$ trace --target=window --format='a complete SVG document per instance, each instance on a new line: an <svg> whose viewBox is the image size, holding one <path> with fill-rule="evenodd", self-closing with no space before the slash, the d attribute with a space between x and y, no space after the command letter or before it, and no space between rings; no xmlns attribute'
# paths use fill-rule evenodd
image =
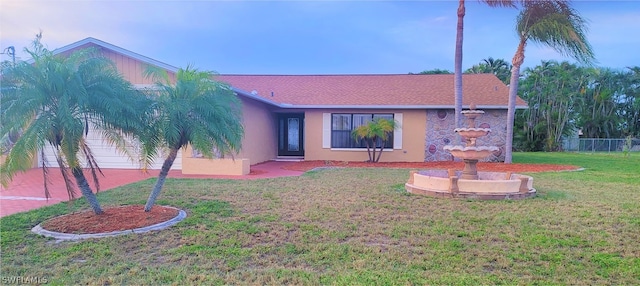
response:
<svg viewBox="0 0 640 286"><path fill-rule="evenodd" d="M366 148L365 140L360 139L360 140L353 139L350 132L362 125L364 125L376 118L382 118L393 121L395 116L392 114L332 114L331 125L331 148ZM384 148L392 149L394 142L393 133L391 133L388 139L385 143ZM380 147L382 143L381 138L376 143L376 147Z"/></svg>

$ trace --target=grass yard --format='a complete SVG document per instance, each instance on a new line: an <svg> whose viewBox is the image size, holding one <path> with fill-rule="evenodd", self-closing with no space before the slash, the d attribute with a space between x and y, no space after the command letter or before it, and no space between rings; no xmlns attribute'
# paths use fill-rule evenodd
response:
<svg viewBox="0 0 640 286"><path fill-rule="evenodd" d="M407 194L403 187L408 177L408 169L339 169L310 172L300 177L246 181L179 179L168 179L159 203L184 208L189 217L170 229L144 234L71 242L56 242L31 233L29 229L44 220L70 211L66 203L1 218L1 283L7 283L6 277L44 277L49 283L62 285L159 284L191 285L256 284L334 285L461 284L613 284L640 285L640 153L626 157L621 154L517 153L513 158L516 163L551 163L580 165L585 171L540 173L531 174L539 197L520 201L480 201L439 199ZM98 194L103 205L143 204L153 183L152 179ZM81 199L73 205L73 209L87 208Z"/></svg>

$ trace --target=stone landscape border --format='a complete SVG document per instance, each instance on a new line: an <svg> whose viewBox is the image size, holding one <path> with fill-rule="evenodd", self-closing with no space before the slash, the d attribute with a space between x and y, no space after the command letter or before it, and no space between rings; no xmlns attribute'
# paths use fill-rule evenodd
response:
<svg viewBox="0 0 640 286"><path fill-rule="evenodd" d="M164 222L144 227L126 230L101 233L83 234L77 234L65 233L50 231L45 229L39 224L32 228L31 231L37 234L57 239L58 240L77 240L93 238L100 238L117 236L138 233L143 233L151 231L164 229L176 224L187 217L186 211L175 208L166 206L164 207L176 209L179 211L177 216Z"/></svg>

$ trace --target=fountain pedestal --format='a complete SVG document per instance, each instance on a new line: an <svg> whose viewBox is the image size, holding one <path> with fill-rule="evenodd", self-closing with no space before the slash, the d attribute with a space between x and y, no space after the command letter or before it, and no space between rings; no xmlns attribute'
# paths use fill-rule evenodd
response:
<svg viewBox="0 0 640 286"><path fill-rule="evenodd" d="M462 179L475 180L479 179L478 178L477 168L476 165L478 161L477 159L462 159L465 164L464 168L460 177Z"/></svg>

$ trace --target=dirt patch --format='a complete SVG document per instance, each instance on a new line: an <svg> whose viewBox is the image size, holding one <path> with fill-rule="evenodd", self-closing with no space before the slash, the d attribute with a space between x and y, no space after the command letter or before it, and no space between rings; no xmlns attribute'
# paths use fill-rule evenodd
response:
<svg viewBox="0 0 640 286"><path fill-rule="evenodd" d="M103 208L104 213L100 215L96 215L92 210L84 211L56 217L42 223L42 228L50 231L74 234L88 234L127 230L149 226L167 221L177 216L180 211L174 208L161 206L154 206L150 212L144 212L144 205L129 205L125 206Z"/></svg>
<svg viewBox="0 0 640 286"><path fill-rule="evenodd" d="M461 170L465 167L463 162L454 162L450 161L440 162L379 162L379 163L344 161L301 161L284 167L284 169L305 172L320 167L368 167L372 168L376 167L389 168L424 169L450 169ZM543 164L511 164L497 163L481 162L477 164L478 171L509 172L540 172L557 171L578 170L579 166L567 165Z"/></svg>

